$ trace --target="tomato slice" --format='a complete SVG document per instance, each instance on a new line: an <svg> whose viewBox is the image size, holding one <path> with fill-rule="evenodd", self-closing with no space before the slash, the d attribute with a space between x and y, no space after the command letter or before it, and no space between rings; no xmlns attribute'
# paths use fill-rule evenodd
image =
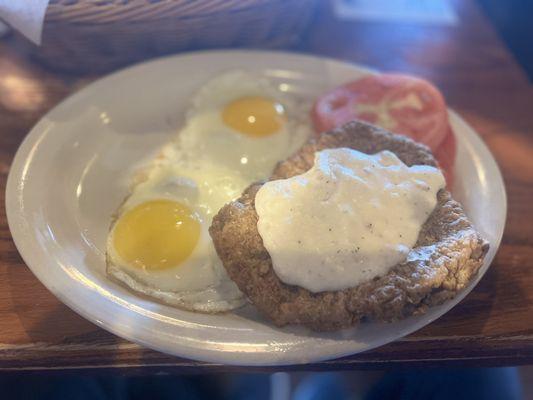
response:
<svg viewBox="0 0 533 400"><path fill-rule="evenodd" d="M453 132L450 128L443 142L434 153L436 159L446 179L446 182L448 189L451 189L453 185L454 173L454 168L456 156L456 140L455 136Z"/></svg>
<svg viewBox="0 0 533 400"><path fill-rule="evenodd" d="M443 141L449 130L449 126L446 103L441 93L430 83L422 79L398 74L381 74L367 76L337 88L319 98L314 105L312 112L312 117L316 131L321 132L335 128L355 119L366 121L382 127L393 132L408 136L417 141L428 145L432 151L436 150Z"/></svg>

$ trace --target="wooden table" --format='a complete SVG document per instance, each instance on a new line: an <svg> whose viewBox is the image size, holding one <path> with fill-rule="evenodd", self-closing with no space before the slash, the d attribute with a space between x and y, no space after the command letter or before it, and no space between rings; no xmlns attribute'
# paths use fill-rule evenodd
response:
<svg viewBox="0 0 533 400"><path fill-rule="evenodd" d="M513 365L533 362L533 192L533 88L488 22L473 2L464 0L455 2L460 20L456 27L438 27L375 23L353 23L337 21L325 6L300 46L301 51L353 61L384 70L403 71L427 77L442 89L449 103L480 133L499 163L507 186L509 208L507 225L502 245L489 271L471 294L449 313L425 328L399 341L359 355L293 369L338 369L388 367L398 365ZM238 369L175 358L143 348L114 336L80 317L61 303L41 285L21 259L11 239L5 216L4 191L10 163L20 142L41 116L61 99L95 78L63 75L47 71L28 57L23 41L14 36L0 40L0 222L0 370L46 370L117 369L121 372L166 370L214 372Z"/></svg>

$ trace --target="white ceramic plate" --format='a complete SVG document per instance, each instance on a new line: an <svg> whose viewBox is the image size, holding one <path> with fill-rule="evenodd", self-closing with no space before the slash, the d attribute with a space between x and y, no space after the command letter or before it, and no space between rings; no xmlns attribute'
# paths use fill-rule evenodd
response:
<svg viewBox="0 0 533 400"><path fill-rule="evenodd" d="M259 316L251 305L232 314L206 315L183 311L141 298L106 278L104 270L105 239L111 215L127 193L126 183L134 163L169 140L181 123L181 116L191 93L210 77L229 68L243 68L261 73L275 80L293 92L312 96L369 72L361 67L327 59L286 53L239 51L217 51L187 54L144 63L103 78L65 100L45 116L31 131L17 152L8 179L6 201L8 221L15 243L26 263L41 282L64 303L95 324L124 338L167 353L197 360L240 365L274 365L306 363L353 354L379 346L413 332L441 316L459 302L475 285L488 268L500 243L506 215L506 196L500 172L491 154L477 134L456 113L450 112L451 121L458 138L455 195L464 205L468 215L492 246L477 279L453 300L432 309L426 314L390 324L367 323L355 328L329 334L317 334L301 328L278 329Z"/></svg>

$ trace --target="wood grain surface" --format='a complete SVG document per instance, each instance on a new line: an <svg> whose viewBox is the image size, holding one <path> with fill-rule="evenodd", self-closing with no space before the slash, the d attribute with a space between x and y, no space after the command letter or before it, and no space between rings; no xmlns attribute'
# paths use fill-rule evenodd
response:
<svg viewBox="0 0 533 400"><path fill-rule="evenodd" d="M420 75L433 81L441 88L451 107L458 111L481 135L498 161L506 182L509 207L507 224L501 247L491 267L478 286L453 310L423 329L399 341L359 355L317 364L275 369L329 369L378 368L399 365L513 365L533 363L533 190L533 87L472 0L454 2L460 22L454 27L413 26L408 24L356 23L336 20L326 3L297 50L357 62L388 71L401 71ZM0 370L24 371L88 370L127 373L226 371L240 368L200 363L168 356L125 341L97 327L71 311L46 290L25 265L12 242L5 215L4 194L9 166L20 142L42 115L66 96L96 78L48 72L31 58L27 43L16 35L0 40Z"/></svg>

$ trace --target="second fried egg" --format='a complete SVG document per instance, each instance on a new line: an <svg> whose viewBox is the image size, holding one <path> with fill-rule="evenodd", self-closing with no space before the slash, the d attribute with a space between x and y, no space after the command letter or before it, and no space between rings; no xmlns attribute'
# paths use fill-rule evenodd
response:
<svg viewBox="0 0 533 400"><path fill-rule="evenodd" d="M188 112L186 126L180 133L180 144L189 155L214 162L232 168L251 182L268 177L277 162L286 158L300 148L312 131L309 120L309 103L289 93L280 90L280 86L266 78L246 71L234 70L221 75L208 82L195 94Z"/></svg>

